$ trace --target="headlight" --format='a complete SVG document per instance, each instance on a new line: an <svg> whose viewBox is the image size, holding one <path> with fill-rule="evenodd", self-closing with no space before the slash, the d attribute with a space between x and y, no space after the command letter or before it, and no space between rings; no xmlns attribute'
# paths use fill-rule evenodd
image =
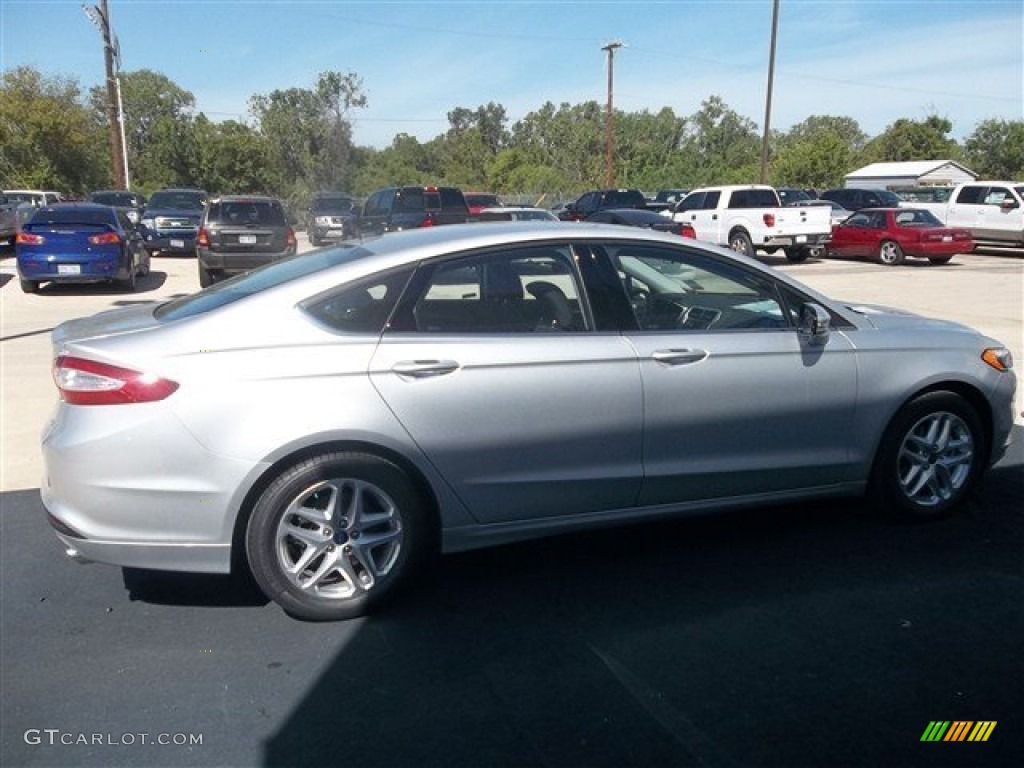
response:
<svg viewBox="0 0 1024 768"><path fill-rule="evenodd" d="M132 210L128 210L126 213L126 217L133 223L138 223L139 219L138 211Z"/></svg>
<svg viewBox="0 0 1024 768"><path fill-rule="evenodd" d="M315 216L315 224L318 226L329 226L331 222L329 216Z"/></svg>
<svg viewBox="0 0 1024 768"><path fill-rule="evenodd" d="M151 217L143 217L140 222L142 226L148 229L155 229L155 219Z"/></svg>
<svg viewBox="0 0 1024 768"><path fill-rule="evenodd" d="M986 348L981 355L982 360L991 367L1001 372L1010 371L1013 367L1012 353L1005 348Z"/></svg>

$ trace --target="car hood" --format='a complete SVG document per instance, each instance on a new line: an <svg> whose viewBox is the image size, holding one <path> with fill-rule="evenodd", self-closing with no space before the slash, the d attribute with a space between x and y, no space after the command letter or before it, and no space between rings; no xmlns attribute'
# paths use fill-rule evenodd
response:
<svg viewBox="0 0 1024 768"><path fill-rule="evenodd" d="M867 319L878 330L931 329L958 330L977 334L977 331L965 325L951 321L918 315L903 309L871 304L845 304L846 308Z"/></svg>

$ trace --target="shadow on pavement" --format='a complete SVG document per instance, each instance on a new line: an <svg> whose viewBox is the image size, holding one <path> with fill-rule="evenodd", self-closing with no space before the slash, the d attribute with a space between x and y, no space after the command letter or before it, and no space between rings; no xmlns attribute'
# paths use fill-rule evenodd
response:
<svg viewBox="0 0 1024 768"><path fill-rule="evenodd" d="M122 573L124 585L130 600L162 605L210 607L249 607L266 605L269 601L260 591L249 575L222 575L162 572L135 568L123 568Z"/></svg>

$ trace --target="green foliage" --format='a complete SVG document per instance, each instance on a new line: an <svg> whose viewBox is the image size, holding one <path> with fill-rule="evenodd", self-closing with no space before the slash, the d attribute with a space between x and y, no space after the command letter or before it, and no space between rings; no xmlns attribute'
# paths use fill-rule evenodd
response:
<svg viewBox="0 0 1024 768"><path fill-rule="evenodd" d="M3 188L53 189L64 192L79 193L109 184L112 174L106 125L95 120L91 111L83 102L78 84L73 78L47 77L32 67L19 67L0 74L0 182Z"/></svg>
<svg viewBox="0 0 1024 768"><path fill-rule="evenodd" d="M961 160L961 150L956 141L948 136L952 129L952 124L948 119L935 115L930 115L923 121L900 119L888 126L884 132L866 145L863 155L863 162L896 162L938 159L951 160Z"/></svg>
<svg viewBox="0 0 1024 768"><path fill-rule="evenodd" d="M966 138L964 147L967 166L987 179L1024 180L1024 120L1010 121L992 119L979 123L972 134Z"/></svg>
<svg viewBox="0 0 1024 768"><path fill-rule="evenodd" d="M844 176L858 165L858 153L862 150L867 138L855 121L849 118L828 116L812 116L776 139L775 143L778 148L771 164L771 181L780 186L788 185L821 189L842 186Z"/></svg>

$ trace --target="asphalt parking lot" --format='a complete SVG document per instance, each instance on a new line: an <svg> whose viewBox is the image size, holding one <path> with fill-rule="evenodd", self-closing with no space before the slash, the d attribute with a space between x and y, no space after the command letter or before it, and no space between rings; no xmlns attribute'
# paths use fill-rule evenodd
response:
<svg viewBox="0 0 1024 768"><path fill-rule="evenodd" d="M1024 520L1024 425L1015 430L1016 443L961 515L930 525L893 525L850 503L806 504L576 535L448 557L413 594L382 616L321 626L291 620L242 580L79 565L63 560L38 500L38 433L54 401L47 332L65 318L198 290L194 259L161 258L134 295L96 287L51 287L32 297L19 292L11 257L0 258L3 447L0 576L3 699L0 705L0 764L5 766L286 765L322 763L347 766L741 766L1018 765L1023 752ZM798 265L766 259L829 295L896 306L968 323L1004 341L1024 365L1024 258L986 253L957 256L949 266L910 265L896 269L853 261L816 261ZM933 720L997 722L985 743L925 743L921 734Z"/></svg>

